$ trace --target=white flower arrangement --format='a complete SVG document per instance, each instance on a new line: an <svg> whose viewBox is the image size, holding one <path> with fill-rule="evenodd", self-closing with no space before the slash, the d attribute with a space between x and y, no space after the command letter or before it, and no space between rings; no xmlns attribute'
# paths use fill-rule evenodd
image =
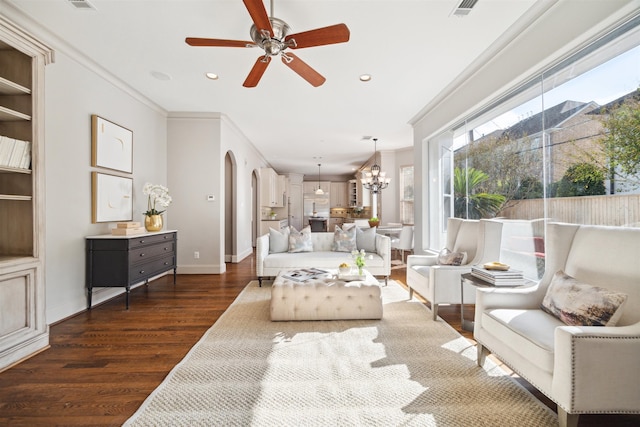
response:
<svg viewBox="0 0 640 427"><path fill-rule="evenodd" d="M160 185L155 185L150 183L146 183L143 188L143 194L148 195L148 210L143 214L146 216L159 215L163 213L170 204L172 200L167 187ZM156 206L166 209L158 211Z"/></svg>

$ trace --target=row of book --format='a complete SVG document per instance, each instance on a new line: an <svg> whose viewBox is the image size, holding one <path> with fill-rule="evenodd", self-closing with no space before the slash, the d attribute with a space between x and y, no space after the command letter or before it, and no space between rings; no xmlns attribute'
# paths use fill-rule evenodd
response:
<svg viewBox="0 0 640 427"><path fill-rule="evenodd" d="M7 137L0 135L0 167L7 167L23 169L29 169L31 164L31 142Z"/></svg>
<svg viewBox="0 0 640 427"><path fill-rule="evenodd" d="M471 271L472 275L494 286L519 286L524 284L524 280L523 271L519 270L511 269L504 271L487 269L481 266L472 266Z"/></svg>

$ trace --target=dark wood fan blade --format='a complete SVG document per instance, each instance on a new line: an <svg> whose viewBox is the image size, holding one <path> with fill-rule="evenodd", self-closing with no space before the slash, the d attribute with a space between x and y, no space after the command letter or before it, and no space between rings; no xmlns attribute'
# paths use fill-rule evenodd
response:
<svg viewBox="0 0 640 427"><path fill-rule="evenodd" d="M325 78L307 64L292 53L288 52L287 51L286 56L292 60L288 61L283 54L282 57L282 62L290 68L313 86L317 87L323 84L326 80Z"/></svg>
<svg viewBox="0 0 640 427"><path fill-rule="evenodd" d="M273 30L266 10L263 3L263 0L243 0L244 3L251 17L253 22L258 30L268 30L271 36L273 36Z"/></svg>
<svg viewBox="0 0 640 427"><path fill-rule="evenodd" d="M291 46L292 49L303 48L332 44L347 42L350 37L350 32L348 28L345 24L337 24L335 25L316 29L289 35L284 40L288 41L293 38L296 42L296 46Z"/></svg>
<svg viewBox="0 0 640 427"><path fill-rule="evenodd" d="M243 84L244 87L256 87L262 76L266 70L272 58L268 56L260 56L257 60Z"/></svg>
<svg viewBox="0 0 640 427"><path fill-rule="evenodd" d="M226 40L222 39L196 38L186 38L185 41L188 45L192 46L215 47L246 47L255 46L255 44L251 41Z"/></svg>

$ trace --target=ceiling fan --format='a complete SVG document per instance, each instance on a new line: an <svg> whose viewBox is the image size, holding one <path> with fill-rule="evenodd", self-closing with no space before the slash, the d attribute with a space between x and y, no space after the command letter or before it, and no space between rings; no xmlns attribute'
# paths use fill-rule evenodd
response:
<svg viewBox="0 0 640 427"><path fill-rule="evenodd" d="M244 87L256 87L270 62L272 57L280 55L282 62L308 82L315 87L322 85L326 79L311 67L291 52L285 52L286 49L296 49L333 44L347 42L350 36L349 30L345 24L338 24L294 34L289 34L290 28L287 23L280 19L268 16L262 0L243 0L254 24L250 27L250 34L252 41L245 41L188 37L185 41L191 46L234 47L260 47L266 53L258 58L243 84ZM273 16L273 0L271 0L271 11Z"/></svg>

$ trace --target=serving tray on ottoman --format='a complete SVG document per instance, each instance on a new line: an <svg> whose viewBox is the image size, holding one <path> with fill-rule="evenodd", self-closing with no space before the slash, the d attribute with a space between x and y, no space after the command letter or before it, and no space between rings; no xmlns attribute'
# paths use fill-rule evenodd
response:
<svg viewBox="0 0 640 427"><path fill-rule="evenodd" d="M331 320L381 319L383 313L381 291L379 283L371 273L365 270L365 280L353 281L340 280L334 270L324 276L301 282L289 280L284 277L288 271L281 271L273 282L271 293L270 313L272 321Z"/></svg>

